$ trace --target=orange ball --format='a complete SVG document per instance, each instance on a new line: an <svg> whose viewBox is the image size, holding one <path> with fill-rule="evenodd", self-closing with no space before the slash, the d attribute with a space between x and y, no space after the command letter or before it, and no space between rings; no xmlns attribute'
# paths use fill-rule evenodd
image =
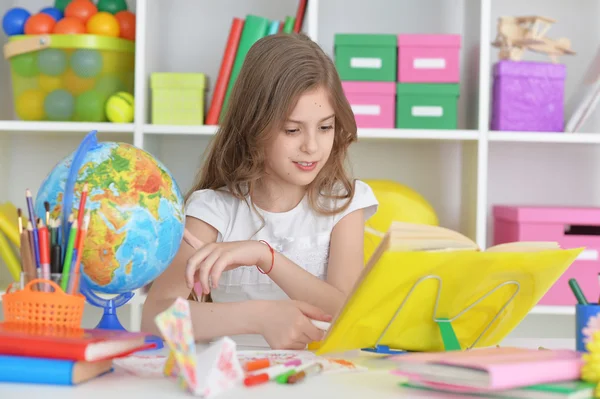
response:
<svg viewBox="0 0 600 399"><path fill-rule="evenodd" d="M90 17L86 25L87 31L90 35L91 34L115 37L119 37L120 31L119 24L115 16L107 12L99 12Z"/></svg>
<svg viewBox="0 0 600 399"><path fill-rule="evenodd" d="M65 17L57 22L54 28L53 33L58 34L84 34L86 29L84 24L80 19L73 17Z"/></svg>
<svg viewBox="0 0 600 399"><path fill-rule="evenodd" d="M130 40L135 41L136 29L136 19L135 14L129 11L121 11L115 14L115 15L120 27L120 37L126 39Z"/></svg>
<svg viewBox="0 0 600 399"><path fill-rule="evenodd" d="M97 9L96 5L89 0L75 0L68 4L64 12L64 17L72 17L80 19L85 25L91 16L97 13Z"/></svg>
<svg viewBox="0 0 600 399"><path fill-rule="evenodd" d="M47 34L51 33L56 23L55 19L49 15L44 13L39 13L29 17L26 22L24 28L24 33L28 35Z"/></svg>

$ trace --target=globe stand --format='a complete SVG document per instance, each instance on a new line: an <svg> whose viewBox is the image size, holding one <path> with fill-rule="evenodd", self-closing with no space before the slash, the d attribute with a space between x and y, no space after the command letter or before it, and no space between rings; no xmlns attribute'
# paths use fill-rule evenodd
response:
<svg viewBox="0 0 600 399"><path fill-rule="evenodd" d="M103 309L103 314L100 321L95 328L100 329L115 330L126 331L126 330L119 320L117 313L117 309L127 303L136 294L133 292L122 293L111 299L102 298L90 289L85 282L85 279L81 279L80 286L80 290L90 304ZM160 337L152 335L145 338L145 344L153 343L155 345L154 349L160 349L164 346L163 341Z"/></svg>

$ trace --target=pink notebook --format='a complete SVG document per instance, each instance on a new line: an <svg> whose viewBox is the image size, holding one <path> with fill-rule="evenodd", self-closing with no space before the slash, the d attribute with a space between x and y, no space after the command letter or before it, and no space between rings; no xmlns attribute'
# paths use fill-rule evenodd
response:
<svg viewBox="0 0 600 399"><path fill-rule="evenodd" d="M391 372L430 387L461 392L509 389L543 383L567 381L579 379L581 375L582 359L579 353L569 350L536 350L516 348L488 348L468 351L436 353L420 353L397 356L392 359L398 363L397 369Z"/></svg>

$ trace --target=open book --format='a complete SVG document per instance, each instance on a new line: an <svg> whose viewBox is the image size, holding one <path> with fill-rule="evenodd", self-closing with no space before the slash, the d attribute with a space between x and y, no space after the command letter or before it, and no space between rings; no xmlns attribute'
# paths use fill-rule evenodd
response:
<svg viewBox="0 0 600 399"><path fill-rule="evenodd" d="M459 233L443 227L393 222L371 257L342 308L336 316L317 350L317 354L366 348L382 345L395 349L414 351L439 351L445 348L441 335L439 320L449 319L461 349L496 345L515 328L574 261L583 248L562 249L555 242L520 242L503 244L481 250L476 243Z"/></svg>

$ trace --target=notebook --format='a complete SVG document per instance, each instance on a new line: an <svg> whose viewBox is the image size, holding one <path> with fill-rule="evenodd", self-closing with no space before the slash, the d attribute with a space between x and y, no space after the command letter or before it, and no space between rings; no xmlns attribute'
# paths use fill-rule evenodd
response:
<svg viewBox="0 0 600 399"><path fill-rule="evenodd" d="M581 354L571 350L538 350L518 348L490 348L469 351L434 353L418 353L399 356L393 358L398 364L396 368L392 373L406 377L410 380L431 388L448 391L468 393L502 390L517 388L538 384L570 381L579 379L581 375L581 368L583 364Z"/></svg>
<svg viewBox="0 0 600 399"><path fill-rule="evenodd" d="M0 326L0 355L8 355L86 361L94 361L122 356L141 350L152 348L155 344L145 344L145 337L149 334L124 331L97 329L82 329L41 327L7 322L2 322Z"/></svg>
<svg viewBox="0 0 600 399"><path fill-rule="evenodd" d="M95 378L112 370L112 363L111 359L92 362L39 358L31 357L9 356L0 355L0 382L23 383L60 385L76 385Z"/></svg>
<svg viewBox="0 0 600 399"><path fill-rule="evenodd" d="M442 227L398 222L393 222L364 269L339 313L335 317L323 341L311 346L321 354L384 346L397 350L416 351L442 351L447 349L436 320L453 319L451 323L458 345L462 349L497 345L522 321L548 290L571 265L584 248L562 249L555 242L520 242L503 244L483 250L462 234Z"/></svg>

